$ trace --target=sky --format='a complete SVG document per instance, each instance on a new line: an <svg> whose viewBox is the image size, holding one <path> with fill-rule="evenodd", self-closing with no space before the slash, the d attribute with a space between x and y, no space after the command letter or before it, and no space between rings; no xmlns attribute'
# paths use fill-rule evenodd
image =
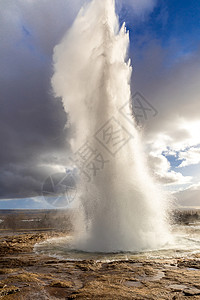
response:
<svg viewBox="0 0 200 300"><path fill-rule="evenodd" d="M54 98L51 86L51 78L53 74L52 58L54 48L60 41L71 25L81 7L87 1L81 0L0 0L0 126L0 208L49 208L49 204L45 202L41 195L43 184L50 174L64 172L70 157L70 149L69 140L73 133L73 128L66 126L69 116L65 113L61 99ZM191 1L181 0L116 0L116 9L119 15L120 24L125 22L130 34L130 45L129 54L133 67L133 72L131 83L133 102L135 93L139 93L146 101L146 105L152 108L145 120L140 120L143 142L152 174L162 186L176 197L177 204L184 206L200 206L200 84L200 2L196 0Z"/></svg>

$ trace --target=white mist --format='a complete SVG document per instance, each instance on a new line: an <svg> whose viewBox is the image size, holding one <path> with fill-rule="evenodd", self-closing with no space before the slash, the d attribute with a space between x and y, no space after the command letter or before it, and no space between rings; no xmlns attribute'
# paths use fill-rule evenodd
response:
<svg viewBox="0 0 200 300"><path fill-rule="evenodd" d="M94 0L81 9L73 25L61 42L54 50L54 66L55 72L51 82L56 96L62 97L65 109L69 113L70 121L76 128L76 137L70 142L74 153L87 141L108 161L100 171L92 177L92 182L86 184L82 176L79 188L79 213L76 223L79 232L76 236L75 247L80 250L104 252L127 251L137 251L162 247L171 240L167 220L167 200L165 194L160 191L149 173L141 145L139 133L135 124L128 121L119 111L122 106L130 101L130 81L132 69L127 58L127 52L129 44L129 37L124 24L120 30L115 10L115 2L111 0ZM117 121L122 129L119 134L125 142L130 134L130 139L113 155L113 145L100 143L95 137L95 133L107 123L113 121L117 131ZM130 115L131 110L127 104L124 112Z"/></svg>

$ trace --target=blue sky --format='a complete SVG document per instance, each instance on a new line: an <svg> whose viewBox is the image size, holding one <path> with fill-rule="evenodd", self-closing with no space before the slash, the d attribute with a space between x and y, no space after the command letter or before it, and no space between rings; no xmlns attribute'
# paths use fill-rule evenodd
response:
<svg viewBox="0 0 200 300"><path fill-rule="evenodd" d="M163 45L167 45L170 40L175 39L179 40L183 47L190 45L195 44L199 41L200 26L200 9L198 0L190 1L185 0L181 1L171 1L169 0L163 1L162 0L157 2L157 4L151 14L140 20L138 19L133 22L134 12L130 11L130 10L125 14L127 27L131 29L131 32L142 34L146 31L152 32L153 36L161 41ZM134 30L134 26L136 27Z"/></svg>
<svg viewBox="0 0 200 300"><path fill-rule="evenodd" d="M62 170L61 166L66 164L66 151L69 147L67 139L70 133L65 127L66 115L63 111L61 101L56 102L52 99L50 82L52 74L52 60L53 50L70 27L84 0L39 1L9 0L0 2L0 36L1 40L0 49L0 67L4 72L0 73L1 105L0 119L1 121L0 138L3 142L0 151L0 199L6 199L17 198L18 200L0 202L0 208L20 208L27 207L27 199L40 196L41 191L41 184L49 174ZM184 191L188 192L193 189L198 189L200 194L200 139L199 135L200 127L200 89L199 85L200 75L200 2L196 0L190 1L182 0L148 0L117 0L120 24L125 21L130 34L130 55L133 66L133 72L131 87L134 92L138 91L158 110L158 115L154 118L149 118L144 128L144 141L152 172L167 189L174 192L181 190L181 197L184 198ZM38 202L30 199L30 207L36 208Z"/></svg>
<svg viewBox="0 0 200 300"><path fill-rule="evenodd" d="M147 16L143 19L138 18L135 20L133 11L128 10L122 16L121 20L125 20L128 28L130 31L131 47L134 47L136 40L140 43L145 34L149 38L141 45L145 48L145 42L155 39L159 41L160 44L165 50L174 46L174 55L170 55L169 58L173 61L175 58L189 53L189 54L196 50L199 46L200 36L200 5L198 0L192 1L171 1L169 0L165 1L157 1L157 4L151 14Z"/></svg>

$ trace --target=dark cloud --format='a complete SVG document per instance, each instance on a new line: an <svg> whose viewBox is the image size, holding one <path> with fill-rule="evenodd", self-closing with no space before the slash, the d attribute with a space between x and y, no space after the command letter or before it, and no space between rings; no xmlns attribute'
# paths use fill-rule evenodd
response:
<svg viewBox="0 0 200 300"><path fill-rule="evenodd" d="M134 54L135 54L133 63L134 67L133 78L133 89L140 91L149 102L155 107L158 112L156 118L152 118L145 128L147 135L155 136L156 134L163 133L170 136L172 143L177 143L177 141L184 141L189 140L191 133L191 128L186 128L182 126L184 122L198 122L200 105L199 98L200 88L199 84L200 74L199 53L200 55L200 45L195 51L187 53L180 53L180 49L177 44L172 43L166 48L162 48L160 41L146 37L145 41L146 43L145 47L142 49L136 45L134 49Z"/></svg>
<svg viewBox="0 0 200 300"><path fill-rule="evenodd" d="M0 82L0 88L1 92L0 99L1 106L0 113L0 139L1 143L0 152L0 164L1 168L0 181L0 198L27 195L30 193L38 191L42 179L51 169L43 169L39 166L43 164L48 164L53 167L54 164L61 164L61 162L67 160L67 152L69 148L66 137L69 133L69 129L65 129L67 117L63 109L62 102L53 98L48 81L50 73L47 67L46 70L38 68L34 69L33 65L22 66L21 72L14 79Z"/></svg>
<svg viewBox="0 0 200 300"><path fill-rule="evenodd" d="M74 6L70 8L70 4L65 1L60 1L59 7L55 6L55 1L52 1L50 5L45 1L20 1L17 3L14 1L2 1L0 5L0 37L1 41L0 50L0 151L0 198L21 197L36 195L40 194L42 183L48 175L56 171L61 165L66 166L69 154L69 145L66 138L70 136L70 129L65 127L67 119L61 100L53 98L50 83L52 73L51 56L53 52L53 48L67 29L77 11L80 1L75 1Z"/></svg>

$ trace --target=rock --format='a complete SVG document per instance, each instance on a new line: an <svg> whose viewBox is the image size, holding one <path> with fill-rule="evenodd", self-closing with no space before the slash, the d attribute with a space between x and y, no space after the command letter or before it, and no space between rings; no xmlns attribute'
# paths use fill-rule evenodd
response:
<svg viewBox="0 0 200 300"><path fill-rule="evenodd" d="M184 285L175 284L171 284L173 285L169 285L169 288L175 290L173 291L178 291L176 292L181 291L182 291L188 287Z"/></svg>
<svg viewBox="0 0 200 300"><path fill-rule="evenodd" d="M64 288L68 288L72 287L72 283L68 281L55 281L51 283L50 286L53 287Z"/></svg>
<svg viewBox="0 0 200 300"><path fill-rule="evenodd" d="M0 289L0 297L2 297L8 295L13 294L20 291L20 289L14 286L7 287L6 284L4 287Z"/></svg>
<svg viewBox="0 0 200 300"><path fill-rule="evenodd" d="M185 296L195 296L200 295L200 290L195 288L187 288L189 289L185 289L183 292Z"/></svg>

